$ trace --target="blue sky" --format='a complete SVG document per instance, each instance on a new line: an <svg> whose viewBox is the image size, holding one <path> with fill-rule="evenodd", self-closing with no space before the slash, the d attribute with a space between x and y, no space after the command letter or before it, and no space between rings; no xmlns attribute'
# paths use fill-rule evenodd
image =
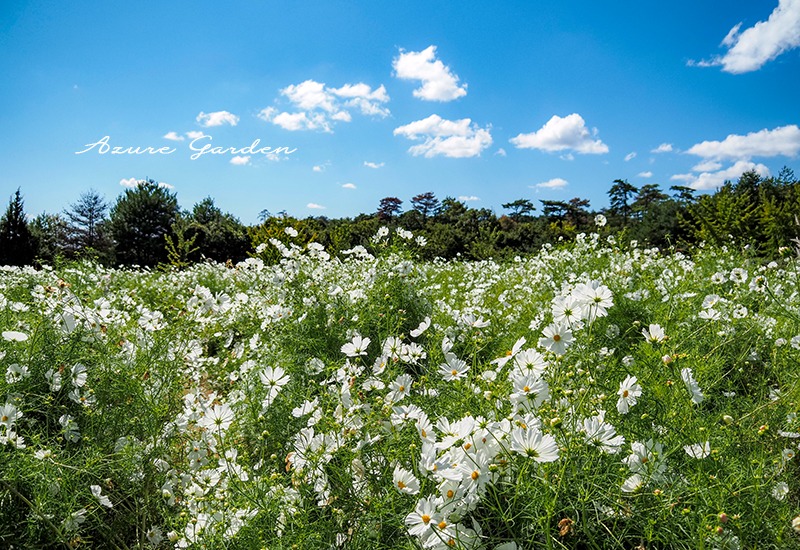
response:
<svg viewBox="0 0 800 550"><path fill-rule="evenodd" d="M262 209L299 216L345 217L375 211L381 197L398 196L409 209L412 196L429 191L502 213L501 204L521 198L557 200L585 197L596 210L607 205L607 191L617 177L635 184L686 185L709 191L748 168L776 176L784 165L800 173L800 0L636 2L321 2L22 2L7 0L0 13L0 182L0 201L21 187L28 214L60 211L92 187L111 201L138 179L151 178L171 186L185 209L207 196L246 223L254 223ZM112 154L112 147L162 150L157 154ZM221 148L219 154L192 155L205 146ZM286 147L277 156L258 149ZM88 147L108 136L107 146ZM243 150L259 139L255 153Z"/></svg>

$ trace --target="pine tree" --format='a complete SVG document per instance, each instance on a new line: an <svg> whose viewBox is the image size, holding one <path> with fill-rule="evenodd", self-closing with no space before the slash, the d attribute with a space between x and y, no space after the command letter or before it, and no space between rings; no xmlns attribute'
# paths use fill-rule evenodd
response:
<svg viewBox="0 0 800 550"><path fill-rule="evenodd" d="M430 216L435 215L440 205L439 201L433 192L427 192L415 196L411 200L414 209L422 214L423 219L426 219Z"/></svg>
<svg viewBox="0 0 800 550"><path fill-rule="evenodd" d="M25 217L23 200L19 188L11 199L5 214L0 220L0 265L11 265L20 266L32 264L35 256L36 246L35 240L32 235Z"/></svg>
<svg viewBox="0 0 800 550"><path fill-rule="evenodd" d="M155 266L168 261L164 238L172 233L172 226L178 218L179 210L176 196L152 180L140 181L136 188L126 190L118 199L110 213L110 227L115 243L116 261L122 264L134 264L144 266Z"/></svg>
<svg viewBox="0 0 800 550"><path fill-rule="evenodd" d="M95 190L89 190L81 195L76 203L70 204L70 210L66 210L64 213L69 223L69 249L72 254L78 256L95 256L105 259L109 258L112 246L108 228L106 215L109 205Z"/></svg>

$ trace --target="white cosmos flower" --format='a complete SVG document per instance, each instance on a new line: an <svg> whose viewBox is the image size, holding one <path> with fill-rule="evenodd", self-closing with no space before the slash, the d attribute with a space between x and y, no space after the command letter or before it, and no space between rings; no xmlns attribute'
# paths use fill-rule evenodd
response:
<svg viewBox="0 0 800 550"><path fill-rule="evenodd" d="M638 383L637 377L628 375L623 382L620 383L620 388L617 393L619 397L616 405L617 409L620 414L628 414L629 408L637 403L637 399L642 393L642 388Z"/></svg>
<svg viewBox="0 0 800 550"><path fill-rule="evenodd" d="M98 499L99 503L103 506L110 508L114 507L113 506L109 498L101 494L101 487L98 485L91 485L90 488L92 493L94 497Z"/></svg>
<svg viewBox="0 0 800 550"><path fill-rule="evenodd" d="M644 483L643 478L638 474L634 474L628 478L624 481L622 487L622 491L628 493L632 493L637 491L643 487Z"/></svg>
<svg viewBox="0 0 800 550"><path fill-rule="evenodd" d="M704 400L704 396L698 384L694 378L691 369L687 367L681 370L681 377L687 389L691 395L691 399L694 404L699 404Z"/></svg>
<svg viewBox="0 0 800 550"><path fill-rule="evenodd" d="M402 493L409 494L418 494L420 489L420 485L418 480L413 473L398 465L396 465L393 474L393 484L396 489Z"/></svg>
<svg viewBox="0 0 800 550"><path fill-rule="evenodd" d="M667 337L664 332L663 328L657 324L650 324L648 329L642 329L642 333L645 338L648 342L655 343L662 343L666 341Z"/></svg>
<svg viewBox="0 0 800 550"><path fill-rule="evenodd" d="M421 322L417 328L410 331L410 336L417 338L429 328L431 322L431 318L427 315L424 320Z"/></svg>
<svg viewBox="0 0 800 550"><path fill-rule="evenodd" d="M24 341L28 340L28 335L24 333L17 331L3 331L2 334L3 339L10 341L24 342Z"/></svg>
<svg viewBox="0 0 800 550"><path fill-rule="evenodd" d="M559 450L555 440L551 435L543 433L537 429L533 428L524 429L518 427L511 431L511 450L528 457L537 462L552 462L558 459L559 455Z"/></svg>
<svg viewBox="0 0 800 550"><path fill-rule="evenodd" d="M366 349L371 341L370 338L363 338L359 335L355 335L352 340L352 341L345 344L341 347L341 352L350 357L355 357L367 354Z"/></svg>
<svg viewBox="0 0 800 550"><path fill-rule="evenodd" d="M573 336L571 330L565 325L558 323L553 323L544 328L542 332L543 336L538 342L539 346L549 350L560 356L564 355L568 346L573 342Z"/></svg>
<svg viewBox="0 0 800 550"><path fill-rule="evenodd" d="M438 510L438 498L432 495L418 501L414 511L407 515L404 521L410 535L425 539L433 533L433 527L439 523L441 516Z"/></svg>
<svg viewBox="0 0 800 550"><path fill-rule="evenodd" d="M699 444L687 445L683 447L684 451L692 458L700 459L705 458L709 456L711 451L710 444L707 440L705 443Z"/></svg>
<svg viewBox="0 0 800 550"><path fill-rule="evenodd" d="M461 360L452 353L445 354L446 363L439 365L439 372L444 380L449 382L450 381L459 380L466 377L466 375L470 368L465 361Z"/></svg>
<svg viewBox="0 0 800 550"><path fill-rule="evenodd" d="M605 422L603 414L594 417L583 419L581 431L583 431L586 443L600 448L605 454L616 454L625 441L623 435L617 435L614 426Z"/></svg>

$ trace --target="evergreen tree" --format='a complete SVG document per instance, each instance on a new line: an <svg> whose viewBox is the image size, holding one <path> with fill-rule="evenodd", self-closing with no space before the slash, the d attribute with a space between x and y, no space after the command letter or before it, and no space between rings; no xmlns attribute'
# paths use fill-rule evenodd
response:
<svg viewBox="0 0 800 550"><path fill-rule="evenodd" d="M427 192L415 196L411 200L414 210L418 211L422 215L423 219L427 219L430 216L435 215L440 205L439 201L435 196L433 192Z"/></svg>
<svg viewBox="0 0 800 550"><path fill-rule="evenodd" d="M630 217L632 213L631 199L639 190L626 180L616 179L608 192L610 200L610 206L609 213L616 218L622 218L622 226L627 226Z"/></svg>
<svg viewBox="0 0 800 550"><path fill-rule="evenodd" d="M529 219L531 214L535 211L535 207L531 201L527 199L518 199L512 202L500 205L505 209L512 210L508 217L515 221L521 221L525 219Z"/></svg>
<svg viewBox="0 0 800 550"><path fill-rule="evenodd" d="M140 181L137 187L125 191L117 200L110 212L110 227L115 243L116 261L122 264L135 264L143 266L155 266L168 260L164 237L171 234L172 226L178 218L179 210L176 195L172 193L152 180Z"/></svg>
<svg viewBox="0 0 800 550"><path fill-rule="evenodd" d="M378 218L382 220L390 220L399 214L402 210L401 206L403 201L396 197L386 197L381 199L377 213Z"/></svg>
<svg viewBox="0 0 800 550"><path fill-rule="evenodd" d="M220 262L228 260L237 262L246 258L250 243L246 230L239 220L230 214L222 212L215 204L211 197L207 197L193 207L192 213L187 218L186 237L193 240L196 250L190 257L194 260L205 258Z"/></svg>
<svg viewBox="0 0 800 550"><path fill-rule="evenodd" d="M106 260L110 259L112 244L108 229L106 213L110 205L100 196L98 192L92 189L82 194L76 203L71 204L69 209L64 212L68 222L69 235L68 236L70 252L75 256L91 256Z"/></svg>
<svg viewBox="0 0 800 550"><path fill-rule="evenodd" d="M36 244L25 218L24 205L19 187L15 194L10 200L8 207L4 215L0 220L0 265L11 265L20 266L32 264L36 250Z"/></svg>
<svg viewBox="0 0 800 550"><path fill-rule="evenodd" d="M30 222L29 227L32 235L36 243L36 251L35 258L37 263L53 265L58 259L65 256L68 244L69 228L66 220L60 214L54 214L42 213Z"/></svg>

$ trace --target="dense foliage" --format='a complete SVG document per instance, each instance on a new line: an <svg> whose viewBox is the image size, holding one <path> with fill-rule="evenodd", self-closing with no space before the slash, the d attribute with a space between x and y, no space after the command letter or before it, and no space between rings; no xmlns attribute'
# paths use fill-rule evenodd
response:
<svg viewBox="0 0 800 550"><path fill-rule="evenodd" d="M0 546L18 548L351 548L356 549L533 548L800 548L800 478L798 474L800 322L800 265L792 252L768 263L735 247L699 246L691 255L619 245L606 226L557 246L546 245L532 255L504 261L423 261L425 238L381 225L361 246L336 254L311 241L308 227L286 225L239 265L204 263L169 272L110 269L91 262L54 269L5 267L0 278Z"/></svg>
<svg viewBox="0 0 800 550"><path fill-rule="evenodd" d="M209 197L194 205L191 211L179 211L176 195L151 180L123 192L106 217L107 203L94 191L87 192L62 215L42 214L29 223L33 239L26 249L33 257L4 263L52 265L64 259L91 258L107 265L171 266L179 268L207 260L235 263L253 254L255 248L275 237L282 238L284 227L292 226L300 230L302 243L317 241L334 253L367 243L380 225L406 228L427 239L422 258L506 259L537 251L543 244L573 239L579 234L593 229L598 214L607 220L607 230L613 232L622 243L633 241L662 248L688 249L702 242L748 246L764 257L769 257L800 236L800 181L786 168L776 177L763 178L754 172L745 172L737 182L727 182L712 194L696 196L694 189L673 185L670 196L653 183L637 188L626 180L615 180L608 191L609 207L594 211L587 200L576 197L567 201L518 199L502 204L507 213L499 216L489 209L472 208L450 196L440 200L431 192L420 193L410 199L411 208L403 212L403 200L397 197L382 198L375 213L340 219L313 217L302 219L262 210L262 222L248 228L230 214L222 212ZM17 233L25 223L20 196L12 198L5 219L14 220ZM0 221L0 239L20 240L9 223Z"/></svg>

